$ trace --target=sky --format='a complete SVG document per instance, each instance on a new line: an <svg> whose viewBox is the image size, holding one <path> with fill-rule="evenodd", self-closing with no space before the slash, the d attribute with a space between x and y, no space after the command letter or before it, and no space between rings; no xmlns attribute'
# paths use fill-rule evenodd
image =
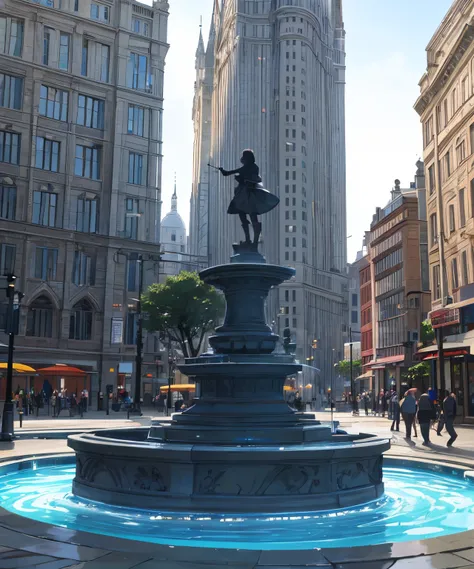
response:
<svg viewBox="0 0 474 569"><path fill-rule="evenodd" d="M418 83L426 68L426 46L451 5L452 0L342 0L346 33L346 129L348 261L354 261L357 250L361 249L364 232L368 230L376 207L383 207L389 200L394 180L400 179L402 187L408 187L415 174L415 163L422 155L422 133L419 118L413 107L419 93ZM199 23L202 15L204 38L206 42L210 22L213 0L169 0L170 6L168 41L170 45L165 67L162 202L162 216L169 212L175 173L177 180L178 208L188 228L192 172L193 130L192 119L193 88L195 79L194 60L199 34ZM152 0L141 0L150 4Z"/></svg>

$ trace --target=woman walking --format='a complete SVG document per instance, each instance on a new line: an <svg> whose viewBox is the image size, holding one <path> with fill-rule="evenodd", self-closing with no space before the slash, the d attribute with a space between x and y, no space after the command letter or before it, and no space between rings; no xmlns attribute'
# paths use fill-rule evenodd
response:
<svg viewBox="0 0 474 569"><path fill-rule="evenodd" d="M391 431L400 431L400 404L398 395L395 390L392 395L391 401L392 409L392 418L393 418L391 427Z"/></svg>
<svg viewBox="0 0 474 569"><path fill-rule="evenodd" d="M406 430L406 438L411 440L411 433L414 422L416 415L417 406L416 405L416 400L413 394L413 392L407 391L404 398L400 403L400 407Z"/></svg>

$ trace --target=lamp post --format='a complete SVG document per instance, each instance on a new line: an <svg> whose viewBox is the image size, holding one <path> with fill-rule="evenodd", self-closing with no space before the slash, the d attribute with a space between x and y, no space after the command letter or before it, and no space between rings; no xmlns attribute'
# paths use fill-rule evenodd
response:
<svg viewBox="0 0 474 569"><path fill-rule="evenodd" d="M167 406L167 417L170 413L170 410L172 406L172 396L171 387L172 383L173 365L173 361L171 340L169 340L168 347L168 383Z"/></svg>
<svg viewBox="0 0 474 569"><path fill-rule="evenodd" d="M12 441L14 437L14 406L12 397L13 385L13 365L14 343L14 337L18 334L19 322L19 311L21 299L23 294L15 291L15 285L16 277L12 274L7 275L7 285L6 296L8 299L8 305L5 332L9 335L6 391L4 407L2 419L2 426L0 436L0 441Z"/></svg>
<svg viewBox="0 0 474 569"><path fill-rule="evenodd" d="M353 377L353 350L352 333L352 329L350 326L349 330L350 350L350 382L351 388L352 408L352 412L354 416L355 414L356 404L355 389Z"/></svg>
<svg viewBox="0 0 474 569"><path fill-rule="evenodd" d="M134 401L134 407L135 411L141 414L141 380L142 372L143 350L143 330L142 307L141 300L143 293L143 287L144 265L142 254L139 254L137 260L139 264L139 278L138 289L137 312L137 321L136 348L136 369Z"/></svg>

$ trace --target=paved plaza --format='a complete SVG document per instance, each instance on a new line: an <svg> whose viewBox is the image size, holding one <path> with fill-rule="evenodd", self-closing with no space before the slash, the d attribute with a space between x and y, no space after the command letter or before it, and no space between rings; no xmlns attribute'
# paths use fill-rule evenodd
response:
<svg viewBox="0 0 474 569"><path fill-rule="evenodd" d="M21 568L62 569L150 569L154 568L175 569L201 569L212 567L230 569L260 569L317 567L323 569L474 569L474 531L427 540L355 548L295 551L240 551L182 547L171 547L106 537L79 531L58 528L16 516L0 509L0 569ZM432 430L432 447L422 447L420 434L409 443L404 437L404 433L391 433L388 419L376 417L355 417L338 412L334 417L342 427L352 432L368 432L392 438L392 447L387 456L413 458L444 464L461 464L474 466L474 427L457 426L459 436L453 448L446 447L447 436L438 437ZM24 423L22 437L13 444L0 446L0 461L7 461L13 457L27 457L69 452L65 438L54 438L58 431L72 431L151 424L151 416L145 414L140 418L113 417L92 413L82 419L75 418L30 420ZM325 421L330 419L329 413L318 413L318 419Z"/></svg>

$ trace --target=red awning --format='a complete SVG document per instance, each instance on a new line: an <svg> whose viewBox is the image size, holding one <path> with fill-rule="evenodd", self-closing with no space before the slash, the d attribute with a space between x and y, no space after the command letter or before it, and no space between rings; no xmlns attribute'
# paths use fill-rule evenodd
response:
<svg viewBox="0 0 474 569"><path fill-rule="evenodd" d="M47 376L55 376L65 377L84 376L90 373L78 368L70 366L62 365L56 365L45 368L39 369L38 368L37 373Z"/></svg>
<svg viewBox="0 0 474 569"><path fill-rule="evenodd" d="M468 349L460 349L458 350L444 350L444 357L456 357L466 355L470 354ZM439 352L434 352L436 353L430 353L425 356L426 357L421 357L422 361L427 361L437 359L439 358Z"/></svg>

